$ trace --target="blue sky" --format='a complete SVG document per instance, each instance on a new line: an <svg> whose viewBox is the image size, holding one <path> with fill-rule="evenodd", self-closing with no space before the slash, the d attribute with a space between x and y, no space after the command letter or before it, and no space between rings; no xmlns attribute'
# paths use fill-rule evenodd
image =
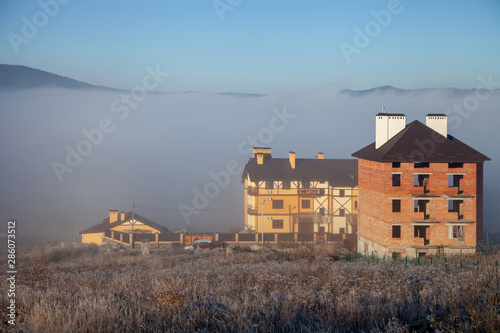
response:
<svg viewBox="0 0 500 333"><path fill-rule="evenodd" d="M230 0L138 1L90 1L66 0L55 9L56 0L26 1L7 0L0 3L0 62L30 66L91 83L127 89L140 83L145 74L145 67L158 65L171 74L163 89L169 91L231 91L268 93L278 91L309 91L329 85L360 89L383 85L391 85L403 88L446 87L476 88L478 75L500 76L500 0L464 1L426 1L422 0L380 1ZM32 37L22 33L26 20L33 24L37 18L39 27ZM358 48L347 60L340 46L346 44ZM43 2L55 12L44 23ZM392 15L382 23L377 22L372 12ZM356 27L369 37L356 45ZM23 43L13 46L13 35L25 38ZM217 11L214 2L229 9L223 13Z"/></svg>

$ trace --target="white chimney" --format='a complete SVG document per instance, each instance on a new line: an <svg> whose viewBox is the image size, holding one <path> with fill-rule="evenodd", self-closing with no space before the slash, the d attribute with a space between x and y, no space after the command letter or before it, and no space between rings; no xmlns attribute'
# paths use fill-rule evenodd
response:
<svg viewBox="0 0 500 333"><path fill-rule="evenodd" d="M447 115L445 114L428 114L426 117L426 126L427 126L445 137L447 137Z"/></svg>
<svg viewBox="0 0 500 333"><path fill-rule="evenodd" d="M406 116L403 114L395 114L385 113L385 108L383 112L376 115L376 139L375 148L377 149L380 147L405 128L406 124Z"/></svg>

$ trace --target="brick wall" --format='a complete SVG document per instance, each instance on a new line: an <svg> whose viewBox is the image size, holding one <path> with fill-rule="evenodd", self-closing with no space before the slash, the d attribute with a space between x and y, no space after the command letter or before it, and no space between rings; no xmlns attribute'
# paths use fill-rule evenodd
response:
<svg viewBox="0 0 500 333"><path fill-rule="evenodd" d="M475 248L478 240L482 237L482 164L464 163L463 168L449 168L447 163L430 163L429 168L415 168L413 163L401 163L400 168L393 168L392 163L382 163L359 159L358 167L359 205L358 227L360 239L359 249L363 252L368 248L376 252L385 252L389 253L395 250L405 252L405 247L424 246L451 246L464 245ZM458 225L449 222L459 220L458 212L448 212L448 195L458 195L458 187L448 187L448 174L463 174L462 187L464 196L470 196L474 198L462 198L461 217L460 225L465 225L464 241L461 245L457 238L449 239L449 225ZM414 182L415 174L429 174L427 197L415 197L424 194L424 187L415 187ZM427 216L422 212L414 212L415 199L422 200L428 200ZM423 238L414 238L415 225L426 226L426 244ZM392 238L392 225L401 225L401 238ZM401 183L399 187L393 186L392 181L392 173L400 173ZM400 212L392 212L394 198L400 200L401 206ZM477 212L476 199L480 205ZM470 220L474 223L464 223Z"/></svg>

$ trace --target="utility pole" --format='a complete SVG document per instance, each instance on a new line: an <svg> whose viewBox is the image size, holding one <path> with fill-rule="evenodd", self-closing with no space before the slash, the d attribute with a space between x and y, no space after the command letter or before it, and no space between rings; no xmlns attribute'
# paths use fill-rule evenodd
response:
<svg viewBox="0 0 500 333"><path fill-rule="evenodd" d="M132 226L132 232L130 238L131 236L131 249L135 248L134 247L135 241L134 233L135 217L135 202L133 202L133 214L131 222Z"/></svg>
<svg viewBox="0 0 500 333"><path fill-rule="evenodd" d="M261 224L262 228L261 234L262 232L262 245L264 248L264 205L265 199L262 199L262 220Z"/></svg>

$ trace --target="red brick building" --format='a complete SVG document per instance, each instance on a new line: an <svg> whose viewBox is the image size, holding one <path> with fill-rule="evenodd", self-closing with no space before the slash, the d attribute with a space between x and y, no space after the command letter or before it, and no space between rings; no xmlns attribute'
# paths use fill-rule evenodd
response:
<svg viewBox="0 0 500 333"><path fill-rule="evenodd" d="M452 252L474 252L478 244L482 241L483 227L483 164L489 158L447 133L447 116L443 114L427 114L425 125L418 121L406 125L406 117L402 114L378 113L376 117L376 141L353 154L358 160L358 251L364 253L389 254L393 252L411 254L431 254L439 251Z"/></svg>

